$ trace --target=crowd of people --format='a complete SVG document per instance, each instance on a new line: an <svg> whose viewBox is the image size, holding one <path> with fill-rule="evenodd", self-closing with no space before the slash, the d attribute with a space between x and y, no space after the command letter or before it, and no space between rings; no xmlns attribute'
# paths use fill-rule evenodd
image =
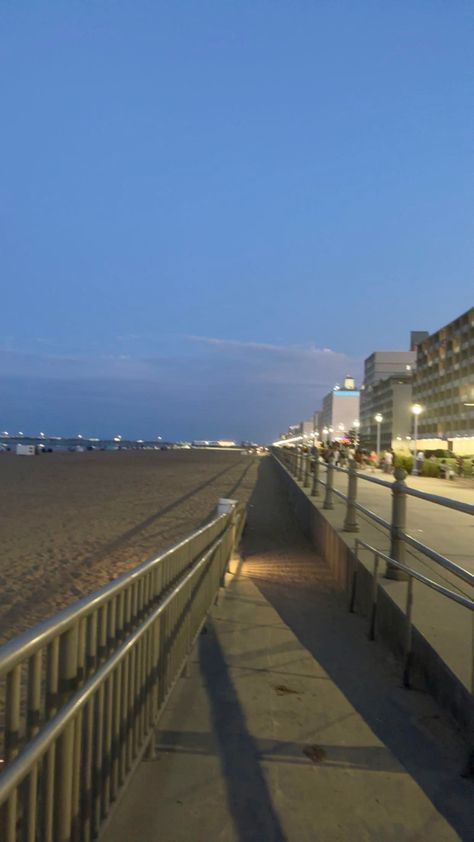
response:
<svg viewBox="0 0 474 842"><path fill-rule="evenodd" d="M354 444L349 444L337 441L331 443L316 445L311 448L311 451L314 456L318 455L324 462L329 463L331 460L335 466L342 467L347 467L350 459L354 459L357 465L358 469L366 468L374 472L377 467L381 468L385 473L392 473L394 466L395 455L393 449L386 449L379 459L375 450L368 451Z"/></svg>
<svg viewBox="0 0 474 842"><path fill-rule="evenodd" d="M358 445L351 443L337 441L329 443L319 443L303 449L326 463L332 462L336 467L347 467L350 459L354 459L359 470L367 469L374 473L377 467L385 473L392 474L395 466L395 453L393 449L389 448L379 455L373 450L362 449ZM468 461L471 468L471 474L474 475L474 457L468 459L461 456L455 456L455 468L444 459L439 462L435 455L431 455L428 460L438 466L440 478L452 479L456 476L463 477L470 474L466 470ZM415 454L417 474L423 475L423 466L427 458L424 451L420 450Z"/></svg>

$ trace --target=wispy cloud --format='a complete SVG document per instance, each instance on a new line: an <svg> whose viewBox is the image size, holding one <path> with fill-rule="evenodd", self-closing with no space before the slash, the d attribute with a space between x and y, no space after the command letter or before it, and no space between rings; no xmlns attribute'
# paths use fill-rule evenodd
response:
<svg viewBox="0 0 474 842"><path fill-rule="evenodd" d="M311 343L304 345L297 344L283 345L253 341L249 341L233 339L227 339L195 335L188 335L183 338L189 341L230 350L265 351L281 355L286 355L290 354L314 356L322 355L326 356L331 355L338 357L343 357L345 356L329 348L319 348L315 344Z"/></svg>
<svg viewBox="0 0 474 842"><path fill-rule="evenodd" d="M49 417L59 432L68 432L61 426L61 417L90 417L90 427L99 432L116 426L117 418L129 419L131 433L143 437L154 432L143 429L144 419L150 418L171 436L198 438L226 435L233 437L268 439L292 422L308 417L320 404L323 395L347 374L360 378L362 361L340 352L312 344L279 344L270 342L190 335L161 342L158 354L156 345L138 350L123 344L97 352L91 347L88 353L62 353L55 347L51 354L46 347L22 352L8 348L0 349L0 379L3 383L5 428L25 425L22 420L27 412L35 424L35 407L40 407L38 430L47 427Z"/></svg>

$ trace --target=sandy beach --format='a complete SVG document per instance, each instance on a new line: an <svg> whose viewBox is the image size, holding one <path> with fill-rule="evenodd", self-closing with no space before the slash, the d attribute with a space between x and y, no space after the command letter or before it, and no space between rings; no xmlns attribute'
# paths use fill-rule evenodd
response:
<svg viewBox="0 0 474 842"><path fill-rule="evenodd" d="M46 454L29 458L3 453L0 458L0 638L1 643L57 610L92 591L147 558L152 557L206 521L214 511L219 497L232 497L246 503L252 493L260 459L239 453L204 451L124 451L115 453L99 452Z"/></svg>

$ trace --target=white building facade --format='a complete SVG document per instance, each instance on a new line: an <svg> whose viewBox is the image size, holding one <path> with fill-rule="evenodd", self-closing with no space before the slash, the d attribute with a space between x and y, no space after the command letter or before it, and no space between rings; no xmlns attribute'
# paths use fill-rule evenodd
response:
<svg viewBox="0 0 474 842"><path fill-rule="evenodd" d="M343 387L337 386L323 398L323 404L319 419L319 438L323 441L332 441L346 438L349 432L355 429L359 420L359 410L360 392L354 386L354 380L350 377L346 377Z"/></svg>

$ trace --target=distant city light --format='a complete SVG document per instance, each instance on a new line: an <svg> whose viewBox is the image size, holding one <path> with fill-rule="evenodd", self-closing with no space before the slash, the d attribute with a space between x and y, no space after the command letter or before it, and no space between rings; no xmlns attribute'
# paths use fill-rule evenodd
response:
<svg viewBox="0 0 474 842"><path fill-rule="evenodd" d="M295 436L290 438L286 438L278 440L272 443L274 447L275 446L286 445L302 441L303 437L301 435L299 436Z"/></svg>

